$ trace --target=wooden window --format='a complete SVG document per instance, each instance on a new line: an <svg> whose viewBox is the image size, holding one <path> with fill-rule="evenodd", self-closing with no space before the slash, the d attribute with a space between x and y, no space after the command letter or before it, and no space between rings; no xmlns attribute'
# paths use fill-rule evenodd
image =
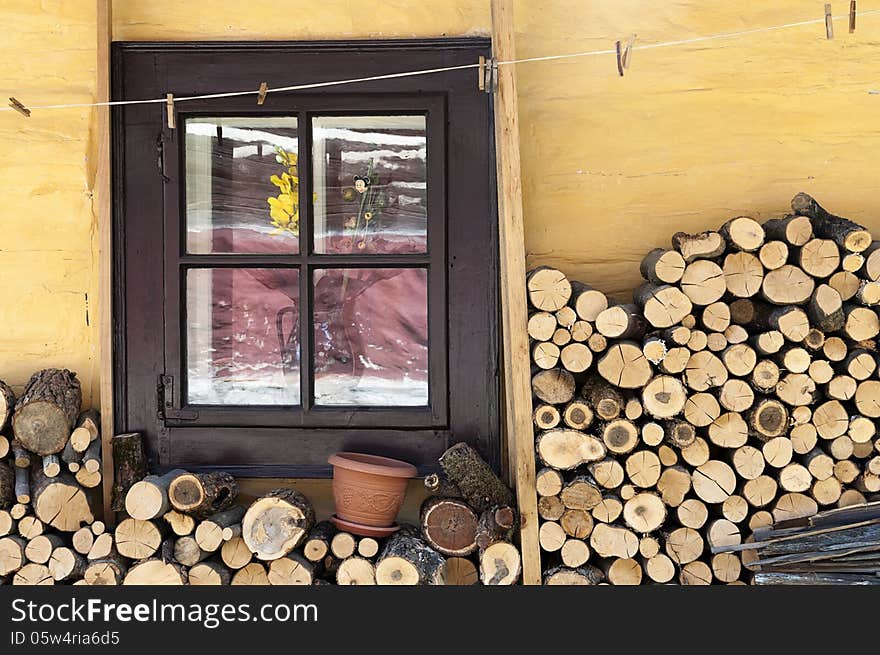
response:
<svg viewBox="0 0 880 655"><path fill-rule="evenodd" d="M318 476L328 473L327 455L339 450L361 450L405 458L428 471L444 448L461 439L477 446L497 465L499 455L497 347L497 247L489 96L477 90L475 69L270 95L258 106L254 95L186 101L176 105L176 128L167 127L164 104L129 105L114 113L115 223L116 414L118 431L144 431L158 467L223 467L243 475ZM274 87L472 63L489 51L485 39L423 42L223 44L114 43L114 98L119 99L196 95L257 87L262 79Z"/></svg>

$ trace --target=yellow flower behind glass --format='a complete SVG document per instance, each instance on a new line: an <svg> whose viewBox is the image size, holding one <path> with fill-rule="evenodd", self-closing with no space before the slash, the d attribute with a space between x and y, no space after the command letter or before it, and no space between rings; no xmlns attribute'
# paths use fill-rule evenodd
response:
<svg viewBox="0 0 880 655"><path fill-rule="evenodd" d="M288 167L288 172L284 172L279 176L274 174L270 178L270 182L280 190L279 196L267 198L270 209L271 224L277 228L270 234L275 235L287 232L297 236L299 231L298 220L298 178L296 174L297 155L286 151L277 146L276 151L276 161Z"/></svg>

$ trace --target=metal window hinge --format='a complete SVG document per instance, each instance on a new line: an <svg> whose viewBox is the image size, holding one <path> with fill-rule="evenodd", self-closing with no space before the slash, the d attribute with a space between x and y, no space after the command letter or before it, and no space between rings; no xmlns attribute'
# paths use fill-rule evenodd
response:
<svg viewBox="0 0 880 655"><path fill-rule="evenodd" d="M190 410L178 409L174 407L173 399L174 377L169 375L160 375L158 387L158 413L160 418L167 420L182 420L186 421L198 419L199 415L198 411Z"/></svg>

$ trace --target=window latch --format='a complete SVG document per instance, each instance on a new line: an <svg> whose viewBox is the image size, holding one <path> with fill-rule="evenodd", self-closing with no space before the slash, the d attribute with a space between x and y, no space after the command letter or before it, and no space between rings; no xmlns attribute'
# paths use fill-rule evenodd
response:
<svg viewBox="0 0 880 655"><path fill-rule="evenodd" d="M189 421L198 419L199 413L193 410L178 409L173 406L173 396L174 379L172 375L160 375L158 387L158 416L164 420L178 420Z"/></svg>

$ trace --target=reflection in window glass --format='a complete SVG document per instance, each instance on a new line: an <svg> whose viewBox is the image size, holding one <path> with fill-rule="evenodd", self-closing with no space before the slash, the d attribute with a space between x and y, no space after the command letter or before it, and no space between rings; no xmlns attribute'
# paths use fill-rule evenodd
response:
<svg viewBox="0 0 880 655"><path fill-rule="evenodd" d="M406 253L425 253L427 248L427 164L426 121L424 116L340 116L313 118L313 137L315 212L314 252L335 254Z"/></svg>
<svg viewBox="0 0 880 655"><path fill-rule="evenodd" d="M228 118L189 118L185 122L185 159L186 235L187 251L194 254L219 253L297 253L299 248L299 190L297 121L294 117Z"/></svg>
<svg viewBox="0 0 880 655"><path fill-rule="evenodd" d="M319 269L314 275L314 396L316 405L395 406L424 406L428 404L427 270L407 268L390 269Z"/></svg>
<svg viewBox="0 0 880 655"><path fill-rule="evenodd" d="M300 405L300 366L298 321L299 315L298 270L274 268L204 268L188 270L186 279L187 379L187 401L191 404L254 405Z"/></svg>

